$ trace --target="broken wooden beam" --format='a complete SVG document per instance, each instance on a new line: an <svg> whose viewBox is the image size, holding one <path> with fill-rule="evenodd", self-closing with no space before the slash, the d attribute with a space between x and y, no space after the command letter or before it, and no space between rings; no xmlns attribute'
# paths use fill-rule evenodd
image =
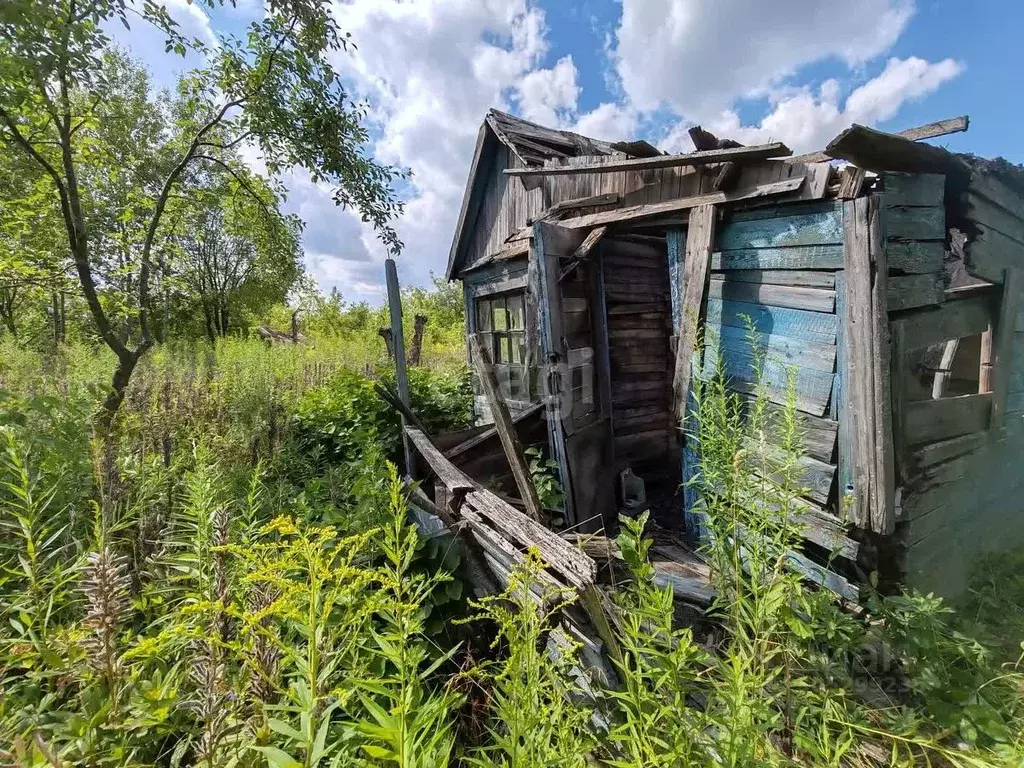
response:
<svg viewBox="0 0 1024 768"><path fill-rule="evenodd" d="M866 171L862 168L852 165L847 165L840 171L840 184L838 192L838 198L842 200L847 200L855 198L859 196L863 187L866 177Z"/></svg>
<svg viewBox="0 0 1024 768"><path fill-rule="evenodd" d="M711 187L716 191L729 191L735 187L738 182L741 175L741 166L733 161L728 161L721 165Z"/></svg>
<svg viewBox="0 0 1024 768"><path fill-rule="evenodd" d="M469 438L445 451L444 455L450 460L454 460L468 451L479 446L497 435L497 429L493 426L480 433ZM544 409L545 405L541 403L534 403L524 410L519 412L512 418L513 424L517 424Z"/></svg>
<svg viewBox="0 0 1024 768"><path fill-rule="evenodd" d="M568 275L575 271L579 264L588 257L590 252L597 244L605 234L608 228L606 225L596 227L591 231L577 249L571 254L569 263L560 273L558 277L558 282L562 282Z"/></svg>
<svg viewBox="0 0 1024 768"><path fill-rule="evenodd" d="M489 354L480 342L478 334L470 334L469 339L474 366L490 407L496 429L500 439L521 496L526 506L526 514L536 521L542 520L543 514L538 495L529 472L522 444L516 431L503 394L500 389Z"/></svg>
<svg viewBox="0 0 1024 768"><path fill-rule="evenodd" d="M790 156L793 152L781 141L767 144L735 148L710 150L678 155L664 155L646 158L636 158L604 163L596 163L587 165L513 168L504 169L505 175L522 177L535 176L549 176L640 171L685 166L698 166L729 161L753 161Z"/></svg>
<svg viewBox="0 0 1024 768"><path fill-rule="evenodd" d="M552 205L538 215L527 220L527 224L531 225L540 220L556 220L567 211L583 208L618 204L621 200L621 195L617 193L605 193L591 196L564 200Z"/></svg>
<svg viewBox="0 0 1024 768"><path fill-rule="evenodd" d="M563 219L558 222L559 226L572 229L621 224L660 217L668 214L683 213L702 205L715 205L775 196L798 191L805 181L805 177L801 176L747 188L742 188L732 192L715 192L656 203L631 206L602 212ZM532 227L524 227L511 237L509 241L528 240L532 235Z"/></svg>
<svg viewBox="0 0 1024 768"><path fill-rule="evenodd" d="M912 173L934 173L966 176L968 170L966 165L955 155L942 148L860 125L854 124L831 141L824 151L830 158L846 160L862 168L876 172L887 171L896 171Z"/></svg>
<svg viewBox="0 0 1024 768"><path fill-rule="evenodd" d="M899 132L893 135L914 141L919 141L939 137L953 133L967 131L969 126L969 116L960 116L915 127ZM807 163L828 162L832 158L823 151L788 157L785 162L794 163Z"/></svg>

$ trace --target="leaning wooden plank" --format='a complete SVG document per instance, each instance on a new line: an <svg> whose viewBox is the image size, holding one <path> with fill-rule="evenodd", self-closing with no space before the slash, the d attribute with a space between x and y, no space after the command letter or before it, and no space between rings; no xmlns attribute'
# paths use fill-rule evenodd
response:
<svg viewBox="0 0 1024 768"><path fill-rule="evenodd" d="M969 119L966 115L954 118L938 121L902 131L895 135L916 141L938 137L968 130ZM816 152L786 158L786 162L796 162L807 163L826 162L832 158L824 152Z"/></svg>
<svg viewBox="0 0 1024 768"><path fill-rule="evenodd" d="M756 331L824 344L835 344L838 325L836 314L813 312L729 300L709 299L707 307L707 325L717 324L745 328L751 323Z"/></svg>
<svg viewBox="0 0 1024 768"><path fill-rule="evenodd" d="M952 376L953 368L953 363L960 344L960 338L946 340L938 370L935 371L931 394L933 399L938 399L946 397L949 382Z"/></svg>
<svg viewBox="0 0 1024 768"><path fill-rule="evenodd" d="M503 173L510 176L541 176L574 175L628 171L643 171L684 166L698 166L729 161L753 161L788 156L792 154L791 150L782 143L777 142L767 144L729 149L713 150L677 155L663 155L647 158L636 158L605 163L595 163L586 165L521 168L506 168Z"/></svg>
<svg viewBox="0 0 1024 768"><path fill-rule="evenodd" d="M896 311L940 304L945 300L945 293L943 285L943 276L939 273L920 274L897 276L892 276L888 278L887 297L889 311Z"/></svg>
<svg viewBox="0 0 1024 768"><path fill-rule="evenodd" d="M656 203L637 205L563 219L559 221L560 226L571 228L590 228L603 225L612 225L651 219L677 213L686 216L690 209L704 205L719 204L752 200L780 195L798 190L803 183L805 177L797 177L752 187L747 187L728 192L717 192L701 195L679 198ZM530 238L532 234L532 227L524 227L508 238L508 243Z"/></svg>
<svg viewBox="0 0 1024 768"><path fill-rule="evenodd" d="M457 493L464 493L474 489L475 485L469 477L455 466L439 451L422 431L411 427L406 427L406 433L417 450L430 466L434 473L450 492Z"/></svg>
<svg viewBox="0 0 1024 768"><path fill-rule="evenodd" d="M1019 266L1005 270L1003 282L1003 294L998 319L994 327L993 349L994 357L992 372L992 410L990 428L998 428L1004 424L1009 380L1012 366L1014 329L1020 301L1020 294L1024 284L1024 274Z"/></svg>
<svg viewBox="0 0 1024 768"><path fill-rule="evenodd" d="M634 206L565 219L560 222L562 226L573 228L586 228L608 224L616 224L647 219L670 213L688 211L701 206L728 203L774 196L797 190L803 182L803 176L730 192L718 192L645 205Z"/></svg>
<svg viewBox="0 0 1024 768"><path fill-rule="evenodd" d="M445 455L449 460L453 460L469 451L494 438L497 434L496 428L492 426L484 431L464 441L445 451ZM517 424L541 411L545 407L543 403L535 403L528 408L515 414L513 418L513 424Z"/></svg>
<svg viewBox="0 0 1024 768"><path fill-rule="evenodd" d="M969 127L969 117L965 115L938 121L899 132L899 136L916 141L943 136L948 134L967 131Z"/></svg>
<svg viewBox="0 0 1024 768"><path fill-rule="evenodd" d="M607 193L563 200L552 205L537 216L527 220L527 224L531 226L538 220L557 220L564 212L575 209L618 204L621 200L621 195L617 193Z"/></svg>
<svg viewBox="0 0 1024 768"><path fill-rule="evenodd" d="M873 382L875 466L874 496L871 513L871 527L874 532L884 535L893 533L895 526L895 463L893 445L890 374L890 331L887 302L888 270L879 198L873 195L868 201L869 243L872 273L871 310L873 362Z"/></svg>
<svg viewBox="0 0 1024 768"><path fill-rule="evenodd" d="M487 266L491 264L526 257L529 251L529 240L525 239L505 247L496 252L481 258L466 266L461 271L462 274L468 273Z"/></svg>
<svg viewBox="0 0 1024 768"><path fill-rule="evenodd" d="M543 514L538 495L530 474L520 439L516 431L503 394L500 389L489 354L480 342L478 334L470 334L469 339L474 366L481 385L487 398L497 431L518 489L526 507L526 512L533 520L540 521Z"/></svg>
<svg viewBox="0 0 1024 768"><path fill-rule="evenodd" d="M932 443L975 432L988 429L992 402L992 394L975 394L949 398L912 402L906 403L905 424L908 444Z"/></svg>
<svg viewBox="0 0 1024 768"><path fill-rule="evenodd" d="M763 284L730 280L727 275L725 280L717 279L711 281L708 293L709 297L727 300L754 303L810 311L832 313L835 307L835 292L831 290L785 285Z"/></svg>
<svg viewBox="0 0 1024 768"><path fill-rule="evenodd" d="M563 268L558 277L558 282L562 282L568 275L575 271L581 261L587 258L589 254L605 234L607 230L607 226L599 226L591 230L577 249L569 256L570 262Z"/></svg>
<svg viewBox="0 0 1024 768"><path fill-rule="evenodd" d="M966 176L967 170L966 165L954 155L944 149L860 125L854 124L831 141L825 149L825 154L832 158L846 160L868 170L877 172L888 171L943 173Z"/></svg>
<svg viewBox="0 0 1024 768"><path fill-rule="evenodd" d="M468 493L466 503L487 521L488 525L518 549L524 551L532 546L536 548L549 568L557 573L560 580L581 590L596 579L597 567L592 559L573 547L541 524L536 522L489 491L481 490Z"/></svg>
<svg viewBox="0 0 1024 768"><path fill-rule="evenodd" d="M684 282L673 385L674 399L673 411L680 424L684 415L690 393L691 361L695 349L706 298L711 250L714 240L717 211L713 205L703 205L693 211L687 234L686 249L683 266Z"/></svg>

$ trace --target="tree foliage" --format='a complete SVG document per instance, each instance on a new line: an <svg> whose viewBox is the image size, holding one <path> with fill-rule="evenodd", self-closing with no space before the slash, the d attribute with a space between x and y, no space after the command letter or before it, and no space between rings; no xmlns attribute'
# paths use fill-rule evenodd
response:
<svg viewBox="0 0 1024 768"><path fill-rule="evenodd" d="M158 338L156 296L169 294L159 281L170 278L164 249L171 235L168 219L177 195L216 169L266 208L272 204L267 185L257 185L239 160L239 149L249 146L261 154L271 178L295 167L303 168L315 182L331 185L337 204L352 208L376 228L387 249L396 253L402 245L389 221L400 209L390 185L401 172L375 162L362 151L367 139L363 109L350 99L329 60L350 44L325 0L288 0L269 3L264 17L250 24L243 35L223 36L215 47L183 34L165 5L151 0L138 4L120 0L11 0L0 7L0 140L43 174L58 203L68 254L97 333L119 360L98 424L102 433L108 431L137 363ZM144 73L114 51L106 30L111 22L151 24L164 33L168 51L201 54L205 64L183 76L170 108L157 103Z"/></svg>

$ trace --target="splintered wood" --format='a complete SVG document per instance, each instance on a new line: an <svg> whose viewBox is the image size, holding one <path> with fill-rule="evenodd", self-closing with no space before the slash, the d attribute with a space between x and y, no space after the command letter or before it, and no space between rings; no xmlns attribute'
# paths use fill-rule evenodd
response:
<svg viewBox="0 0 1024 768"><path fill-rule="evenodd" d="M684 289L673 380L675 415L678 422L684 417L689 394L692 374L691 362L701 321L701 316L706 297L715 230L716 210L714 205L704 205L692 210L687 236L683 268L684 276Z"/></svg>

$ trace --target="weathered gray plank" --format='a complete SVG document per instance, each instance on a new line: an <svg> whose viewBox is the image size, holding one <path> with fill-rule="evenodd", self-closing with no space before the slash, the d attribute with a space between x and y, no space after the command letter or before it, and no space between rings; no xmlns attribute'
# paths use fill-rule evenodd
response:
<svg viewBox="0 0 1024 768"><path fill-rule="evenodd" d="M684 286L673 383L674 401L674 415L681 421L685 412L690 389L691 359L694 352L706 297L711 248L714 241L717 211L713 205L697 207L693 212L687 234L686 251L684 258Z"/></svg>
<svg viewBox="0 0 1024 768"><path fill-rule="evenodd" d="M830 270L792 270L786 269L774 270L752 269L732 269L734 270L712 271L712 279L727 280L740 282L795 286L818 288L833 290L835 286L835 272Z"/></svg>
<svg viewBox="0 0 1024 768"><path fill-rule="evenodd" d="M741 328L746 328L749 322L759 332L825 344L835 344L838 322L835 314L815 312L727 300L709 299L707 309L707 325L717 324Z"/></svg>
<svg viewBox="0 0 1024 768"><path fill-rule="evenodd" d="M937 400L929 400L907 403L905 419L908 444L932 443L975 432L979 432L988 428L992 402L992 394L975 394Z"/></svg>
<svg viewBox="0 0 1024 768"><path fill-rule="evenodd" d="M799 189L804 179L800 177L762 185L749 189L740 189L730 192L719 192L636 206L611 210L562 220L559 224L568 228L588 228L602 225L617 224L653 218L672 213L685 213L703 205L714 205L779 195Z"/></svg>
<svg viewBox="0 0 1024 768"><path fill-rule="evenodd" d="M945 252L945 246L943 241L891 241L886 244L887 258L890 271L912 274L931 273L937 273L942 270Z"/></svg>
<svg viewBox="0 0 1024 768"><path fill-rule="evenodd" d="M921 445L913 452L911 459L916 470L923 470L975 451L987 440L988 432L981 432L961 436L942 441Z"/></svg>
<svg viewBox="0 0 1024 768"><path fill-rule="evenodd" d="M855 124L840 134L826 147L825 152L829 157L846 160L868 170L879 172L888 170L915 173L925 172L966 175L966 169L962 161L944 149Z"/></svg>
<svg viewBox="0 0 1024 768"><path fill-rule="evenodd" d="M867 528L871 525L871 511L874 499L875 453L874 401L872 295L868 200L873 198L860 198L846 203L844 217L845 234L844 251L846 290L844 332L849 378L843 383L849 387L851 454L853 470L852 479L854 487L852 504L847 505L849 517L858 527Z"/></svg>
<svg viewBox="0 0 1024 768"><path fill-rule="evenodd" d="M887 297L889 311L897 311L926 306L941 304L945 299L945 294L942 275L937 273L920 274L893 276L888 277Z"/></svg>
<svg viewBox="0 0 1024 768"><path fill-rule="evenodd" d="M967 218L979 225L984 230L993 229L1024 246L1024 219L980 196L969 192L967 196Z"/></svg>
<svg viewBox="0 0 1024 768"><path fill-rule="evenodd" d="M888 239L901 240L943 240L945 236L945 210L943 206L912 207L886 205L884 212L884 218L886 235Z"/></svg>
<svg viewBox="0 0 1024 768"><path fill-rule="evenodd" d="M894 320L893 325L900 325L903 329L907 350L924 347L954 338L961 338L982 333L989 327L994 315L991 299L983 295L964 299L946 301L940 306L923 308Z"/></svg>
<svg viewBox="0 0 1024 768"><path fill-rule="evenodd" d="M1004 269L1024 264L1024 245L993 229L982 229L975 238L968 240L966 248L968 273L993 283L1002 283Z"/></svg>
<svg viewBox="0 0 1024 768"><path fill-rule="evenodd" d="M836 346L786 337L777 332L763 333L733 326L709 325L705 329L705 344L751 356L756 352L787 365L791 364L831 373L834 369L836 354Z"/></svg>
<svg viewBox="0 0 1024 768"><path fill-rule="evenodd" d="M750 161L790 156L792 152L782 143L777 142L767 144L730 149L714 150L677 155L662 155L646 158L634 158L609 162L578 165L505 169L504 174L511 176L542 176L575 175L629 171L643 171L684 166L699 166L733 160L741 160Z"/></svg>
<svg viewBox="0 0 1024 768"><path fill-rule="evenodd" d="M715 247L718 252L741 249L760 249L803 246L841 245L843 241L841 213L833 206L815 206L812 210L786 213L784 209L779 209L774 217L752 218L735 216L723 227L716 240Z"/></svg>
<svg viewBox="0 0 1024 768"><path fill-rule="evenodd" d="M898 132L894 135L916 141L968 130L969 119L966 115L939 121ZM795 163L820 163L829 161L831 157L823 151L820 151L786 158L784 162Z"/></svg>
<svg viewBox="0 0 1024 768"><path fill-rule="evenodd" d="M884 199L886 206L942 206L944 202L945 176L941 174L884 172L882 176L885 195Z"/></svg>
<svg viewBox="0 0 1024 768"><path fill-rule="evenodd" d="M993 349L994 357L992 369L992 407L990 428L1001 427L1005 419L1007 397L1012 366L1014 329L1020 303L1020 294L1024 284L1024 274L1019 266L1005 270L1003 284L1003 293L998 318L993 328Z"/></svg>
<svg viewBox="0 0 1024 768"><path fill-rule="evenodd" d="M524 290L528 283L528 278L526 274L506 279L476 283L469 286L470 293L475 297L507 292Z"/></svg>
<svg viewBox="0 0 1024 768"><path fill-rule="evenodd" d="M868 201L869 244L872 268L871 319L872 323L874 428L875 466L874 496L871 514L871 527L874 532L886 535L893 533L895 525L895 467L891 408L890 359L891 354L887 299L889 277L879 199L873 195Z"/></svg>
<svg viewBox="0 0 1024 768"><path fill-rule="evenodd" d="M831 290L794 286L735 281L731 280L730 273L723 279L712 280L709 287L708 297L726 300L753 303L810 311L830 313L835 309L835 292Z"/></svg>
<svg viewBox="0 0 1024 768"><path fill-rule="evenodd" d="M772 247L742 248L715 252L712 257L712 269L717 270L833 270L842 268L842 245L838 244Z"/></svg>

